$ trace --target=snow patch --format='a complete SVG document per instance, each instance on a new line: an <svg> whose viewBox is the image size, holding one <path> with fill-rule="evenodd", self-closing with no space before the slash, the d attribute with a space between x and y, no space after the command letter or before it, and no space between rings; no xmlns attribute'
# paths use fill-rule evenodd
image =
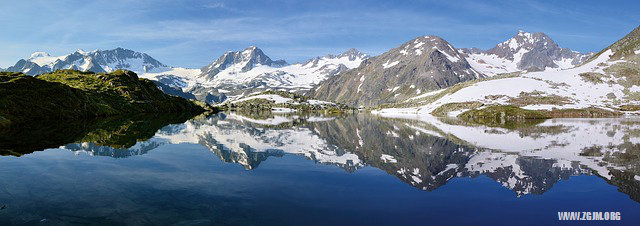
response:
<svg viewBox="0 0 640 226"><path fill-rule="evenodd" d="M264 99L275 102L275 104L280 104L287 103L298 104L298 102L295 102L293 99L280 96L281 95L269 94L260 94L262 95L257 95L243 98L238 100L232 101L232 103L237 103L255 99Z"/></svg>
<svg viewBox="0 0 640 226"><path fill-rule="evenodd" d="M388 61L382 65L384 69L386 69L394 66L398 64L399 62L400 61L396 61L389 63L389 61Z"/></svg>
<svg viewBox="0 0 640 226"><path fill-rule="evenodd" d="M386 163L397 163L397 161L393 156L385 154L382 154L380 157L381 160Z"/></svg>

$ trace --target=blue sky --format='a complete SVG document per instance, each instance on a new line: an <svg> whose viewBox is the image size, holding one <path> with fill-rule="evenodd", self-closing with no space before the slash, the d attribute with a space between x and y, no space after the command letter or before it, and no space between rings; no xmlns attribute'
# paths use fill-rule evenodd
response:
<svg viewBox="0 0 640 226"><path fill-rule="evenodd" d="M640 4L636 1L520 1L516 0L506 1L367 1L331 0L309 1L278 0L258 1L230 0L193 0L153 1L112 0L108 1L16 1L2 2L0 24L3 33L0 37L0 67L6 67L36 51L45 51L53 55L63 55L78 49L88 50L121 47L147 53L162 62L171 66L200 67L209 63L228 50L239 50L251 45L259 46L272 58L295 62L321 55L338 53L352 47L375 56L420 35L439 35L456 47L490 48L514 35L520 29L531 32L544 32L561 45L581 52L598 51L622 37L640 24Z"/></svg>

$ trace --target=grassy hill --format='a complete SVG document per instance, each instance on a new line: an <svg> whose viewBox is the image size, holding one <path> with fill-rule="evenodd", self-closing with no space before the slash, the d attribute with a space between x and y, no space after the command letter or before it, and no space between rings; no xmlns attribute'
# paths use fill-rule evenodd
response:
<svg viewBox="0 0 640 226"><path fill-rule="evenodd" d="M58 70L58 71L34 77L28 76L21 73L5 72L0 72L0 126L34 120L43 120L98 117L140 113L189 113L198 114L204 112L206 106L182 98L164 94L152 81L145 79L140 79L134 72L121 70L110 73L98 73L82 72L74 70Z"/></svg>

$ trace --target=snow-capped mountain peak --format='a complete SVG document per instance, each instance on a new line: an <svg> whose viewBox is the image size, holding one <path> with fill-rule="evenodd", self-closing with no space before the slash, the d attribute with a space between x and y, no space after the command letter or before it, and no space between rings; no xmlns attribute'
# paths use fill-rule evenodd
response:
<svg viewBox="0 0 640 226"><path fill-rule="evenodd" d="M119 69L126 69L141 73L161 70L165 70L169 67L163 64L144 53L142 53L131 50L118 47L118 48L110 50L102 50L85 53L84 55L88 56L99 65L105 69L105 71L111 71Z"/></svg>
<svg viewBox="0 0 640 226"><path fill-rule="evenodd" d="M38 51L40 52L35 52L31 54L29 58L27 60L32 62L40 66L43 66L54 63L58 60L64 59L66 56L51 56L46 52Z"/></svg>
<svg viewBox="0 0 640 226"><path fill-rule="evenodd" d="M342 58L346 57L349 61L354 61L358 59L362 60L368 57L368 55L363 53L358 50L354 48L352 48L336 56L336 58Z"/></svg>
<svg viewBox="0 0 640 226"><path fill-rule="evenodd" d="M511 38L499 44L495 47L487 51L489 52L505 58L513 59L516 54L521 51L529 51L537 47L546 48L554 48L558 45L545 34L540 32L534 33L529 33L519 29L518 33Z"/></svg>
<svg viewBox="0 0 640 226"><path fill-rule="evenodd" d="M282 66L286 64L284 60L274 61L270 58L259 48L255 46L250 46L240 51L229 51L225 53L212 63L202 68L202 72L201 77L208 79L212 79L219 73L225 70L234 74L247 72L255 67L259 65L270 66Z"/></svg>
<svg viewBox="0 0 640 226"><path fill-rule="evenodd" d="M540 32L531 33L520 30L514 36L490 49L485 51L474 48L460 50L466 54L467 61L477 70L485 74L490 76L503 73L522 71L560 70L573 67L582 63L587 59L592 56L592 53L584 54L565 48L561 48L558 44L545 34Z"/></svg>
<svg viewBox="0 0 640 226"><path fill-rule="evenodd" d="M75 52L85 55L84 54L88 53L82 49L77 49ZM96 52L99 50L95 49L97 50L95 50L91 52Z"/></svg>
<svg viewBox="0 0 640 226"><path fill-rule="evenodd" d="M318 57L314 58L302 63L302 66L306 68L319 68L323 66L330 65L339 65L341 64L350 69L355 68L359 66L361 62L369 57L368 55L361 52L354 48L352 48L340 54L336 55L330 54L322 57Z"/></svg>
<svg viewBox="0 0 640 226"><path fill-rule="evenodd" d="M34 52L34 54L33 52L29 58L30 60L33 59L39 58L42 57L49 57L50 55L46 52Z"/></svg>

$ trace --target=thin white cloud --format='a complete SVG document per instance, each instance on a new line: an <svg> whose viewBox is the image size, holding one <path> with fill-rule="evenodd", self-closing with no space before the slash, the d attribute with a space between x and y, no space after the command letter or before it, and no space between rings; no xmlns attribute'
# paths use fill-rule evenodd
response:
<svg viewBox="0 0 640 226"><path fill-rule="evenodd" d="M225 8L225 4L222 2L212 2L208 3L205 3L203 6L203 7L208 8L217 9L221 8Z"/></svg>

